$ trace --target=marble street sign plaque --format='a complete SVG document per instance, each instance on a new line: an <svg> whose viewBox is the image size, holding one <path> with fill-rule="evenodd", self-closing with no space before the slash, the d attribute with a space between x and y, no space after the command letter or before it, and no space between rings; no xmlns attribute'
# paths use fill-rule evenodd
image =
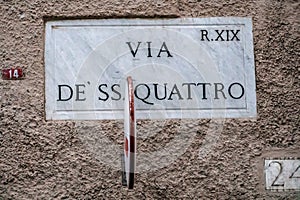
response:
<svg viewBox="0 0 300 200"><path fill-rule="evenodd" d="M188 18L166 19L111 19L46 21L45 40L45 84L46 120L64 120L68 119L83 120L112 119L124 119L124 92L126 77L131 76L133 80L137 119L168 118L241 118L256 117L256 101L254 55L253 50L252 22L250 18Z"/></svg>

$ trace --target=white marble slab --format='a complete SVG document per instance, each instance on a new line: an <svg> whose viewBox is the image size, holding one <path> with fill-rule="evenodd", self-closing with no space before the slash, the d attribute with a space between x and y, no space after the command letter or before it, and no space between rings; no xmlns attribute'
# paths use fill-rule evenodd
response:
<svg viewBox="0 0 300 200"><path fill-rule="evenodd" d="M87 120L108 119L122 119L123 115L124 81L127 76L132 76L136 90L136 115L138 119L159 118L217 118L256 117L256 97L252 26L251 18L227 18L193 18L163 19L119 19L51 21L46 23L45 60L45 71L46 119L64 120L69 119Z"/></svg>
<svg viewBox="0 0 300 200"><path fill-rule="evenodd" d="M269 190L274 190L278 191L283 190L300 190L300 160L298 159L266 159L265 162L265 171L266 189Z"/></svg>

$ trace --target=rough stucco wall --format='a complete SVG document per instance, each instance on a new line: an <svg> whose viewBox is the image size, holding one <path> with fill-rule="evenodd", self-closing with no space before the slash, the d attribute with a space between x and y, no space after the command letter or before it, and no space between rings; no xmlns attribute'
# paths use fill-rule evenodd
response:
<svg viewBox="0 0 300 200"><path fill-rule="evenodd" d="M281 1L270 0L250 1L237 1L213 0L209 1L179 0L95 1L26 1L0 0L1 21L0 26L0 58L1 67L22 66L26 73L26 79L19 81L10 81L0 80L0 99L1 105L0 120L0 199L98 199L119 199L123 198L144 199L293 199L300 198L299 192L268 192L264 190L263 165L262 161L265 156L300 156L299 105L300 101L299 72L299 3L293 0ZM114 168L101 162L91 148L96 140L105 136L113 143L122 147L122 121L81 122L63 121L44 121L44 66L43 61L44 29L44 19L83 17L109 18L124 17L174 17L246 16L253 17L253 27L256 71L258 115L257 120L237 119L227 119L223 124L223 129L211 151L205 158L199 158L199 148L203 143L211 120L167 120L160 122L138 121L139 135L155 129L155 124L163 124L163 129L154 137L138 138L139 151L147 152L164 145L176 135L179 129L189 134L194 134L192 142L185 152L169 165L157 171L137 174L135 189L129 192L120 185L121 174ZM91 143L87 143L84 137L88 137Z"/></svg>

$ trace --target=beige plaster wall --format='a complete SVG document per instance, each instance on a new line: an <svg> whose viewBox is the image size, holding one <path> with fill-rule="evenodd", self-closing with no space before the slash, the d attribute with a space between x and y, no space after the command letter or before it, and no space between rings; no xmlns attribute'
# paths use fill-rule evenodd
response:
<svg viewBox="0 0 300 200"><path fill-rule="evenodd" d="M299 112L300 108L299 27L299 2L291 0L260 0L254 1L218 0L134 0L113 1L109 0L65 0L59 1L43 0L0 0L0 69L19 65L26 73L26 79L16 81L0 80L0 199L155 199L295 199L300 198L299 192L269 192L264 189L263 158L268 157L300 157L300 149ZM155 129L155 124L161 128L154 137L138 138L138 152L151 152L164 146L181 131L186 133L183 137L193 135L191 142L184 153L160 170L138 173L134 191L127 191L120 183L121 175L117 168L105 161L119 159L107 152L101 152L102 138L108 138L111 143L121 147L123 142L122 134L123 128L122 121L75 122L71 121L45 121L44 98L44 20L83 18L124 18L211 17L213 16L240 16L253 18L253 25L257 91L257 102L258 116L256 120L240 119L226 119L222 124L220 134L214 135L209 132L213 120L190 120L138 121L138 134L148 134ZM213 143L210 147L203 145L210 133ZM206 147L210 150L205 157L199 157L199 152ZM108 159L101 159L104 154Z"/></svg>

